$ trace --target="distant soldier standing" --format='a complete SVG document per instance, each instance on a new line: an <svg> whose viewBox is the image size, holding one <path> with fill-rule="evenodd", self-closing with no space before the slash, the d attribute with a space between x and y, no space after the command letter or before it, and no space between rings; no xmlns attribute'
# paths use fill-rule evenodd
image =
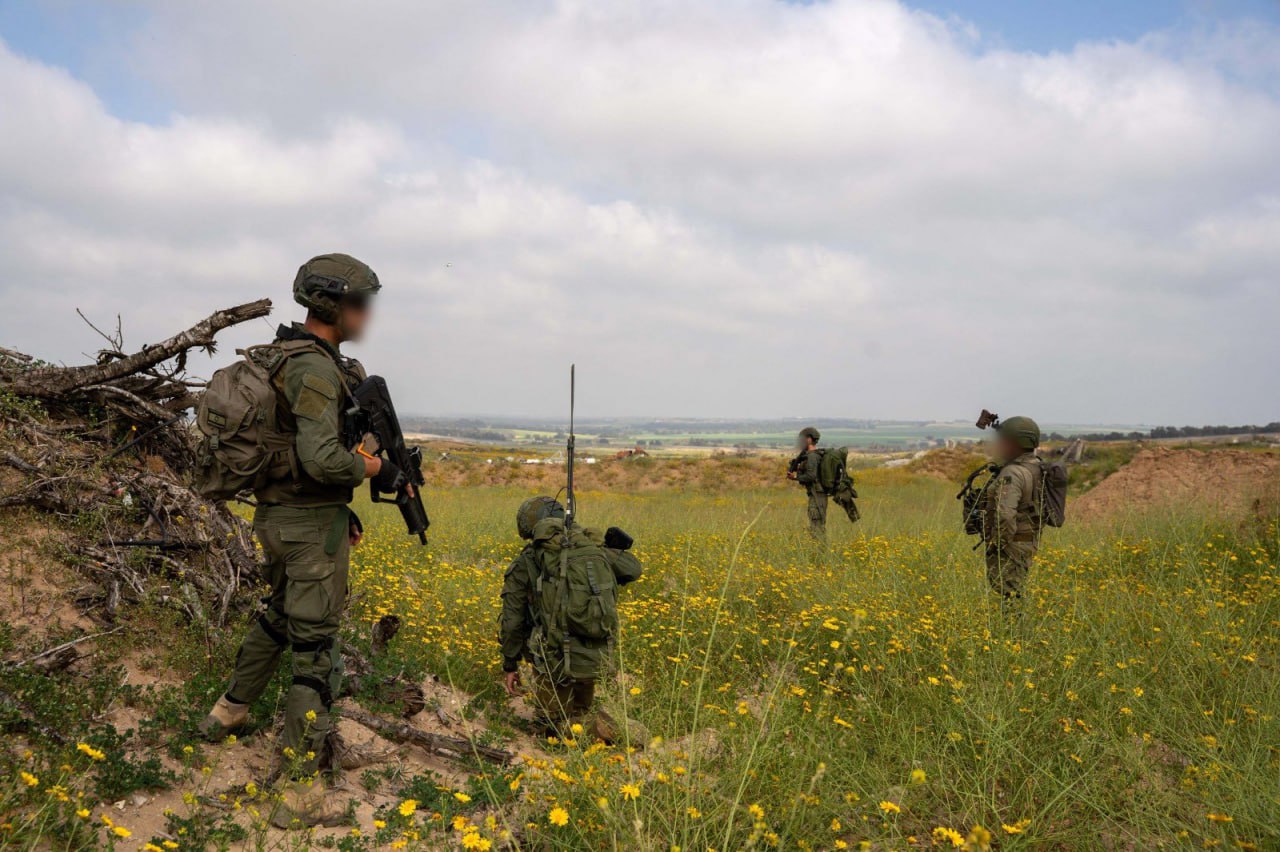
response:
<svg viewBox="0 0 1280 852"><path fill-rule="evenodd" d="M820 475L822 452L817 446L821 436L819 430L809 425L799 432L797 443L798 454L791 462L787 476L805 487L808 501L807 511L810 525L810 534L817 541L822 542L826 541L826 521L829 497L822 485Z"/></svg>
<svg viewBox="0 0 1280 852"><path fill-rule="evenodd" d="M574 523L566 536L564 507L552 497L540 496L524 501L516 515L518 535L528 543L505 572L499 635L506 693L514 697L520 694L520 662L527 660L533 665L534 684L528 699L540 723L567 739L572 724L583 723L585 736L612 744L625 736L615 721L603 709L594 707L596 682L605 671L617 639L617 589L641 577L641 564L629 551L633 540L616 526L603 535ZM629 744L645 746L648 734L635 722L627 722Z"/></svg>
<svg viewBox="0 0 1280 852"><path fill-rule="evenodd" d="M1044 466L1036 451L1041 441L1041 432L1036 422L1028 417L1016 416L996 424L995 452L997 465L977 507L981 517L981 530L986 549L987 579L992 589L1000 595L1003 606L1016 610L1023 596L1030 568L1038 549L1041 530L1047 522L1044 511Z"/></svg>
<svg viewBox="0 0 1280 852"><path fill-rule="evenodd" d="M231 681L199 728L207 738L217 741L246 724L249 706L263 694L287 646L292 651L292 682L287 695L282 747L294 756L300 778L315 775L332 725L330 709L340 689L342 666L337 636L346 598L350 548L360 541L362 529L349 507L355 486L370 477L383 494L407 488L403 474L391 462L352 451L357 436L344 435L341 413L366 372L359 363L340 354L340 344L360 340L371 315L371 299L382 288L375 273L365 264L343 253L315 257L300 268L294 283L294 299L308 310L305 322L280 326L273 344L251 350L248 356L269 375L276 392L275 424L280 446L273 447L261 480L255 486L254 530L264 552L263 575L270 588L265 610L251 627L238 652ZM295 822L311 825L327 822L333 815L324 812L323 785L296 785L286 792L283 809L273 819L283 827Z"/></svg>

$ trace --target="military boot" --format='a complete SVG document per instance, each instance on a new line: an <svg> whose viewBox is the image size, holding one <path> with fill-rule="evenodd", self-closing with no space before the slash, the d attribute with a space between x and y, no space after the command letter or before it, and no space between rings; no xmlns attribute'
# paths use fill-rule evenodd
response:
<svg viewBox="0 0 1280 852"><path fill-rule="evenodd" d="M299 829L315 827L331 827L345 824L349 815L348 802L340 798L322 779L315 779L287 782L280 792L280 798L271 814L270 823L278 829Z"/></svg>
<svg viewBox="0 0 1280 852"><path fill-rule="evenodd" d="M220 742L247 722L248 716L248 705L232 702L224 695L219 698L210 712L198 727L199 732L211 743Z"/></svg>

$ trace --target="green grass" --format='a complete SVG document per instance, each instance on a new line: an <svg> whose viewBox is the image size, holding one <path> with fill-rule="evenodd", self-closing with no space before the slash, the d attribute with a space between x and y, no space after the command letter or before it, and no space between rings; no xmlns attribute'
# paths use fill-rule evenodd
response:
<svg viewBox="0 0 1280 852"><path fill-rule="evenodd" d="M752 843L827 849L868 840L876 848L900 848L943 827L967 836L975 824L992 831L1004 848L1135 848L1238 841L1268 848L1280 843L1280 774L1276 773L1280 690L1274 676L1278 606L1274 562L1263 539L1239 538L1235 527L1196 516L1127 519L1124 537L1102 528L1051 530L1033 576L1027 611L1016 624L1001 618L986 589L980 555L954 530L957 510L951 485L884 472L862 478L864 521L855 529L832 513L832 551L815 557L803 536L803 502L798 492L778 490L733 494L579 495L586 523L619 524L635 533L648 574L626 594L620 682L607 696L617 711L643 722L667 744L626 761L569 748L558 771L534 769L508 826L555 848L741 848ZM357 559L356 585L367 592L361 616L397 610L408 624L400 651L500 708L494 627L501 570L516 551L513 511L526 493L494 489L432 494L439 532L426 553L400 540L396 516L372 518L372 545ZM547 821L553 807L564 807L571 821L561 828ZM638 799L622 795L627 784L639 785ZM902 809L887 815L881 801Z"/></svg>
<svg viewBox="0 0 1280 852"><path fill-rule="evenodd" d="M1116 525L1048 531L1021 620L1003 618L986 590L981 554L959 533L955 485L891 469L859 475L864 520L855 527L833 510L829 551L816 553L806 538L803 494L793 487L721 493L676 489L633 495L580 492L581 518L590 525L619 524L635 535L646 577L625 591L618 674L601 691L612 712L642 721L659 740L640 752L545 743L512 772L478 776L458 787L384 771L353 774L353 789L376 788L419 803L408 817L393 807L378 811L383 825L331 844L347 850L383 848L403 839L409 848L499 847L512 838L539 849L898 849L961 842L1004 849L1136 849L1210 847L1280 848L1280 683L1276 676L1280 595L1275 564L1280 538L1274 518L1245 527L1188 510L1177 516L1130 515ZM467 712L484 712L494 739L524 729L499 687L496 622L503 569L519 550L513 514L528 492L507 488L458 488L428 494L434 524L428 549L406 536L394 508L359 504L368 538L354 558L348 638L362 644L369 624L387 611L402 616L404 627L382 668L439 677L473 697ZM103 781L119 787L171 783L148 775L147 756L167 751L196 767L204 757L188 736L195 716L218 693L243 624L205 637L160 611L140 613L125 642L142 643L148 629L165 638L162 660L186 677L181 686L127 696L150 716L128 743L95 731L94 715L121 696L109 662L72 703L70 735L100 743L109 756L79 789L98 806ZM64 762L87 759L68 749L37 747L33 756L4 751L0 815L16 845L90 849L88 828L45 790ZM20 682L26 701L51 720L76 687L28 678ZM181 816L189 836L233 836L225 813L197 809ZM266 717L279 699L278 684L257 712ZM22 770L41 777L37 788L22 781Z"/></svg>

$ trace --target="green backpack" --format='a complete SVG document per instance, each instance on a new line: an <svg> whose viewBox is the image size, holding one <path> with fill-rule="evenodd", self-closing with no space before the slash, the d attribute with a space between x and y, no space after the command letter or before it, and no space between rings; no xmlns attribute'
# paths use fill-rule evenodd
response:
<svg viewBox="0 0 1280 852"><path fill-rule="evenodd" d="M840 447L823 450L819 464L818 481L824 492L831 494L837 490L844 479L848 477L847 467L848 459L848 447Z"/></svg>
<svg viewBox="0 0 1280 852"><path fill-rule="evenodd" d="M230 500L243 491L256 489L273 480L295 473L294 433L281 431L277 416L279 395L274 379L288 359L294 355L319 349L312 341L299 340L278 342L236 351L243 359L213 373L197 406L196 424L200 439L196 451L195 490L208 500Z"/></svg>
<svg viewBox="0 0 1280 852"><path fill-rule="evenodd" d="M598 677L618 630L617 581L598 537L582 527L573 527L566 540L563 521L558 518L548 518L538 522L534 532L534 543L540 562L540 573L536 582L534 603L538 624L531 639L536 656L545 662L551 675L556 678L594 679Z"/></svg>

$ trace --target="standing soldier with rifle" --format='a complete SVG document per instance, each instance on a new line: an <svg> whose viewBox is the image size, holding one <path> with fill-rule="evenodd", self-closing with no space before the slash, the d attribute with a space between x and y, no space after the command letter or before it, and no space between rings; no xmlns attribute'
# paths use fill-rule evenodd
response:
<svg viewBox="0 0 1280 852"><path fill-rule="evenodd" d="M517 532L528 543L504 574L499 636L505 689L512 698L521 694L520 662L531 662L535 681L529 699L539 723L561 738L578 737L575 726L582 723L582 735L589 739L644 747L649 737L640 724L628 720L624 731L604 709L594 707L596 682L610 666L619 631L617 608L618 589L641 577L641 563L629 552L634 539L615 526L604 533L578 526L573 481L574 442L571 404L571 419L567 450L567 484L565 505L546 495L525 500L516 513Z"/></svg>
<svg viewBox="0 0 1280 852"><path fill-rule="evenodd" d="M797 440L798 455L791 460L787 477L805 487L808 503L807 509L810 534L816 542L826 542L826 519L828 507L828 495L822 486L819 475L822 456L817 446L820 439L820 433L814 426L808 426L799 432Z"/></svg>
<svg viewBox="0 0 1280 852"><path fill-rule="evenodd" d="M333 725L330 708L341 687L342 664L337 635L347 593L349 551L363 536L360 521L349 508L355 486L370 478L374 490L423 507L413 485L421 483L420 473L371 454L343 427L360 409L354 393L367 390L364 367L340 353L341 344L360 340L370 319L372 298L382 288L372 268L346 254L331 254L314 257L300 268L293 287L295 301L307 308L306 322L280 326L274 343L246 350L244 360L215 374L198 410L197 423L204 436L196 482L203 494L228 497L247 487L257 500L253 526L266 560L262 570L270 589L265 610L251 627L237 654L230 683L200 727L206 738L217 741L246 724L249 707L266 689L286 648L292 651L292 682L287 694L283 738L285 767L295 775L273 820L279 827L326 824L339 817L331 801L327 811L322 782L312 782ZM257 393L258 407L245 409L245 399ZM417 463L410 455L391 453L403 461Z"/></svg>
<svg viewBox="0 0 1280 852"><path fill-rule="evenodd" d="M995 463L980 468L972 473L958 497L963 500L966 533L980 535L985 547L987 581L993 591L1000 595L1001 608L1014 616L1018 613L1032 563L1037 553L1041 534L1045 526L1060 527L1065 519L1067 477L1065 465L1043 461L1036 453L1042 434L1037 423L1029 417L1017 416L1002 420L984 409L976 424L979 429L993 428L996 433L994 444ZM990 474L982 488L974 488L974 480L985 472Z"/></svg>

